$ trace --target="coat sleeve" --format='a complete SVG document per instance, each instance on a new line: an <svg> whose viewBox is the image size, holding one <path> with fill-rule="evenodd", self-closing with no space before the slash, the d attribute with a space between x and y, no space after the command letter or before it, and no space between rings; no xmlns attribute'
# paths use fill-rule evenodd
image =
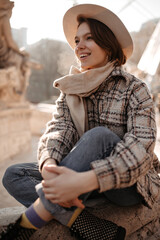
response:
<svg viewBox="0 0 160 240"><path fill-rule="evenodd" d="M139 177L146 174L148 170L152 167L153 163L154 148L156 139L156 126L155 119L154 106L151 97L147 88L144 83L142 83L135 86L130 97L127 109L127 131L124 136L122 140L116 145L110 156L104 159L94 161L91 165L93 169L94 169L98 179L100 187L100 192L112 189L128 187L136 183Z"/></svg>
<svg viewBox="0 0 160 240"><path fill-rule="evenodd" d="M39 169L41 170L42 164L43 166L44 161L50 158L54 159L58 163L68 154L78 140L79 137L76 129L71 118L70 112L66 102L66 100L65 96L62 92L56 103L56 111L53 115L53 117L51 121L47 123L46 129L44 133L40 139L38 146L38 156Z"/></svg>

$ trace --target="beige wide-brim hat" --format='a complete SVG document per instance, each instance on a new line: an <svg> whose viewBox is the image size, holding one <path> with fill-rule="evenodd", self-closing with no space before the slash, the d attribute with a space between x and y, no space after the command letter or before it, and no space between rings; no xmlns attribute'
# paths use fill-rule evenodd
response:
<svg viewBox="0 0 160 240"><path fill-rule="evenodd" d="M131 37L128 31L122 22L113 12L108 9L98 5L90 4L81 4L73 7L68 10L65 14L63 20L63 28L65 36L70 46L74 49L75 47L75 37L77 32L78 24L77 17L82 16L86 18L90 18L95 19L103 23L110 28L110 29L114 34L121 46L125 56L126 56L127 60L131 55L133 51L133 42Z"/></svg>

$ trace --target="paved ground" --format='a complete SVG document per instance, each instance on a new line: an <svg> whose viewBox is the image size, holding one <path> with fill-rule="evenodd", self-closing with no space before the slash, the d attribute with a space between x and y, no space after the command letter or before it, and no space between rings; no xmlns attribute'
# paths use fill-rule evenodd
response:
<svg viewBox="0 0 160 240"><path fill-rule="evenodd" d="M4 173L6 168L11 165L18 163L27 162L31 162L36 161L36 157L37 145L39 138L40 137L34 136L32 138L32 147L29 152L19 154L11 159L6 160L8 161L0 162L0 208L12 207L17 206L21 206L14 198L9 195L2 185L2 177ZM157 116L157 121L158 131L157 142L156 146L155 151L159 158L160 160L160 117L158 114Z"/></svg>

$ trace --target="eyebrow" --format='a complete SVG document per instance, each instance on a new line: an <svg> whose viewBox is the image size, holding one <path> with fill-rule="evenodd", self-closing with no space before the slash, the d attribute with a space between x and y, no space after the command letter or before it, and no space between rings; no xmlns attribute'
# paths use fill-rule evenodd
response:
<svg viewBox="0 0 160 240"><path fill-rule="evenodd" d="M89 32L83 35L82 36L82 37L86 37L87 35L91 35L91 32ZM75 40L80 37L76 36L75 35Z"/></svg>

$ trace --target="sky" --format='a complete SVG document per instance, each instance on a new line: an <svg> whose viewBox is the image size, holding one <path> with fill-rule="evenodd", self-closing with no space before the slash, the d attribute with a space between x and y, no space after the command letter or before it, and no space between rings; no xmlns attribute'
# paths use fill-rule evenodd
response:
<svg viewBox="0 0 160 240"><path fill-rule="evenodd" d="M62 22L64 13L73 5L74 0L13 0L15 4L10 22L12 28L20 28L24 27L28 29L27 32L27 43L31 44L36 42L43 38L55 39L57 40L66 41L63 33ZM90 0L86 1L82 0L76 0L74 1L80 4L83 3L89 3L98 4L108 8L112 11L119 16L129 31L139 31L142 24L148 20L155 18L160 18L160 0Z"/></svg>

